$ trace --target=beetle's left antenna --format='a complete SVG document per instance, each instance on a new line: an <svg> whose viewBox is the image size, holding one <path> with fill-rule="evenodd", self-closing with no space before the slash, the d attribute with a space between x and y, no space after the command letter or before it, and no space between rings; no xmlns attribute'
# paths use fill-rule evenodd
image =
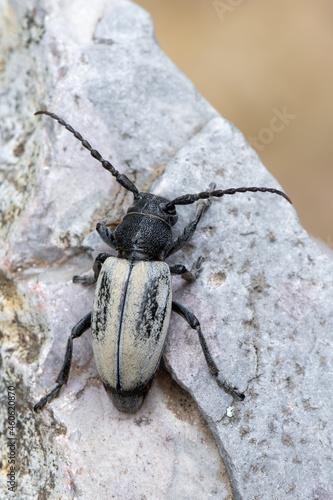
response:
<svg viewBox="0 0 333 500"><path fill-rule="evenodd" d="M119 184L126 189L132 192L136 200L139 196L139 192L135 185L130 181L126 175L122 174L117 170L113 166L110 162L104 159L98 151L92 148L88 141L83 138L80 133L74 130L72 126L68 124L61 118L55 114L46 110L37 111L34 115L39 115L44 114L49 116L55 120L73 134L90 153L93 157L99 161L105 169L109 171L116 179Z"/></svg>

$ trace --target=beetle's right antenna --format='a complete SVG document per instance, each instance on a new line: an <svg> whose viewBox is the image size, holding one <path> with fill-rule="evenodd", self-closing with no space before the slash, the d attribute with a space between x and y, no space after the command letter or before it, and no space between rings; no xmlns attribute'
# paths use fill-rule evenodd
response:
<svg viewBox="0 0 333 500"><path fill-rule="evenodd" d="M51 112L44 110L40 110L42 111L37 111L34 115L44 114L51 117L73 134L90 153L93 158L97 159L102 165L102 166L112 174L120 185L133 193L135 199L137 199L139 195L139 192L135 185L130 181L126 175L120 174L118 170L116 170L110 162L104 159L98 151L92 148L88 141L83 138L80 133L74 130L72 126L68 124L61 118L55 114Z"/></svg>
<svg viewBox="0 0 333 500"><path fill-rule="evenodd" d="M259 187L243 187L239 188L231 188L224 190L215 190L202 192L195 194L186 194L175 199L167 203L164 207L166 211L174 209L175 205L185 205L194 203L199 200L206 199L213 197L221 197L225 195L234 195L235 193L256 192L267 192L276 194L281 196L285 198L288 202L292 204L290 198L283 192L279 190L273 188Z"/></svg>

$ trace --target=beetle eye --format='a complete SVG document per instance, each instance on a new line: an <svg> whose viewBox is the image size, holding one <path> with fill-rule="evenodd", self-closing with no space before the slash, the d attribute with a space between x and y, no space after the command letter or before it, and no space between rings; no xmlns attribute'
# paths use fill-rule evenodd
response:
<svg viewBox="0 0 333 500"><path fill-rule="evenodd" d="M167 213L168 215L172 215L172 216L176 215L176 212L175 205L173 205L169 203L161 205L161 210L162 208L163 212Z"/></svg>

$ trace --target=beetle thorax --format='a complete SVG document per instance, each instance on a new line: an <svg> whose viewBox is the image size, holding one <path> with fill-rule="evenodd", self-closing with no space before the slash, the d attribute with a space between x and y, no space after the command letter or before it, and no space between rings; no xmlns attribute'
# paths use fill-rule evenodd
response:
<svg viewBox="0 0 333 500"><path fill-rule="evenodd" d="M166 254L166 250L171 246L173 241L171 227L177 222L177 215L164 212L163 208L169 200L150 194L144 193L140 193L140 197L131 205L121 223L115 231L116 249L121 255L134 260L163 260Z"/></svg>

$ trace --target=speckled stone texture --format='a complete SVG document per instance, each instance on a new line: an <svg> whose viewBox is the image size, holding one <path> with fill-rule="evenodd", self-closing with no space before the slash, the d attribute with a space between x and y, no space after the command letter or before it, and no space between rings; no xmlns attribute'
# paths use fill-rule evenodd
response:
<svg viewBox="0 0 333 500"><path fill-rule="evenodd" d="M134 180L139 189L168 197L205 190L213 181L221 189L244 186L279 187L237 129L219 116L157 46L150 16L135 4L120 0L56 2L49 0L14 2L2 1L1 141L1 264L0 283L2 348L2 418L7 429L7 387L15 384L17 401L17 489L12 498L191 499L333 499L332 432L332 290L333 262L302 229L292 206L276 194L238 194L213 201L190 243L169 261L190 266L202 255L204 259L201 276L191 285L178 277L173 278L174 297L196 313L215 359L223 374L247 394L243 402L235 401L220 388L209 373L195 332L173 314L164 359L173 378L193 396L211 429L228 472L230 483L214 442L189 396L161 372L140 411L134 415L121 414L112 406L97 374L88 333L75 341L71 377L58 398L39 416L32 412L33 404L52 387L61 365L70 328L91 309L94 290L71 282L72 275L86 273L99 251L109 251L94 231L97 222L106 216L121 217L132 199L70 133L46 116L32 117L36 109L47 108L63 117L122 172ZM6 497L7 450L5 433L1 443L3 465L0 497ZM195 214L195 205L179 207L178 233Z"/></svg>

